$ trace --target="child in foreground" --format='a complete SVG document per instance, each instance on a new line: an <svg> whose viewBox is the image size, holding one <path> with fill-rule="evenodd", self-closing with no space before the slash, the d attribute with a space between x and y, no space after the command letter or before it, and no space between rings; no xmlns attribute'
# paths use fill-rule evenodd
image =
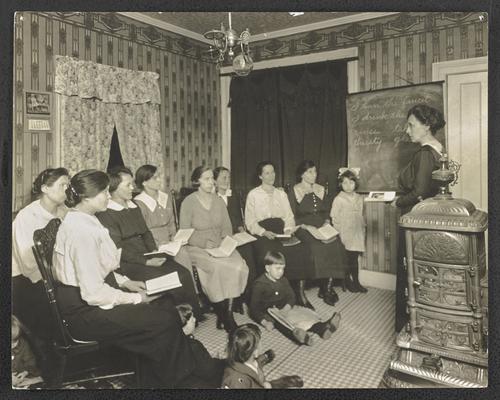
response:
<svg viewBox="0 0 500 400"><path fill-rule="evenodd" d="M176 306L183 326L182 328L184 333L187 337L196 363L196 367L188 382L185 382L183 386L190 388L220 388L221 383L224 370L227 365L227 359L213 358L203 344L198 340L194 338L194 332L196 324L196 319L193 314L193 310L191 304L181 304ZM272 361L275 356L273 350L268 350L257 358L260 367Z"/></svg>
<svg viewBox="0 0 500 400"><path fill-rule="evenodd" d="M250 317L269 330L273 330L276 324L280 331L287 336L293 338L302 344L310 345L314 344L314 333L323 339L328 339L338 329L341 317L340 313L335 313L326 321L322 322L320 318L316 312L308 308L296 306L296 296L288 280L284 277L285 259L282 253L270 251L266 253L264 260L266 272L255 280L252 292L250 307Z"/></svg>
<svg viewBox="0 0 500 400"><path fill-rule="evenodd" d="M251 323L242 325L232 332L229 337L228 350L228 365L225 369L222 384L222 388L231 389L262 389L303 387L303 380L297 375L287 376L271 381L267 381L263 371L257 360L260 352L260 346L261 332L257 325Z"/></svg>
<svg viewBox="0 0 500 400"><path fill-rule="evenodd" d="M11 356L12 384L13 388L26 388L33 384L38 383L43 381L39 370L37 366L35 357L26 338L23 336L21 324L16 316L12 315L11 322Z"/></svg>

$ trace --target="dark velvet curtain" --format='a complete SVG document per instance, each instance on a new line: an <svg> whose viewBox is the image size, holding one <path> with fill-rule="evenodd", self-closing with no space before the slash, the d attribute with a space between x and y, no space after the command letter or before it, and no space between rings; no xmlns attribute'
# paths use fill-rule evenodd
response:
<svg viewBox="0 0 500 400"><path fill-rule="evenodd" d="M255 177L255 171L257 163L263 160L270 160L276 163L277 177L281 174L280 164L283 154L281 141L279 111L280 113L278 82L276 71L256 71L244 78L233 78L230 88L231 128L231 164L232 188L247 191L256 185Z"/></svg>
<svg viewBox="0 0 500 400"><path fill-rule="evenodd" d="M252 72L247 78L234 78L231 84L231 158L232 184L234 188L248 190L255 185L255 167L260 160L269 159L275 163L277 168L276 186L295 183L295 171L299 163L305 159L311 159L317 164L320 174L317 181L323 185L328 180L330 191L335 190L338 169L347 164L347 137L345 99L347 94L347 63L343 60Z"/></svg>

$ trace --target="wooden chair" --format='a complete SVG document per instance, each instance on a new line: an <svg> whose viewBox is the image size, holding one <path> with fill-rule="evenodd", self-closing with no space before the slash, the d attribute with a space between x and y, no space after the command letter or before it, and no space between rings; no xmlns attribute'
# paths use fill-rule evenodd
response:
<svg viewBox="0 0 500 400"><path fill-rule="evenodd" d="M57 232L61 221L57 217L48 223L46 227L35 231L33 251L42 278L50 308L53 327L52 349L56 357L55 370L46 385L53 388L61 388L63 384L72 384L135 374L134 370L97 376L95 372L103 368L102 364L82 367L76 362L78 358L83 359L87 355L102 353L102 348L97 341L80 340L73 337L68 328L68 324L62 316L58 307L55 291L55 283L52 271L52 256ZM78 377L85 374L86 378L70 381L64 381L65 376ZM67 368L72 365L73 369Z"/></svg>

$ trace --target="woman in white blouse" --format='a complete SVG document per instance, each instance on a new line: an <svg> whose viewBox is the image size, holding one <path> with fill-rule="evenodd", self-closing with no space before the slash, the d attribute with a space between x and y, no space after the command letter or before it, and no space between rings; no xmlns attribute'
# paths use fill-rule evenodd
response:
<svg viewBox="0 0 500 400"><path fill-rule="evenodd" d="M293 234L297 228L295 224L294 216L286 193L274 186L275 178L275 168L273 163L269 161L263 161L258 164L256 172L262 184L248 192L245 208L245 223L249 232L258 238L255 244L257 269L260 274L264 272L264 257L267 251L279 251L285 255L287 266L285 273L289 280L296 281L297 297L297 305L313 308L307 299L304 292L304 281L311 278L312 268L312 257L308 246L301 243L290 246L285 246L276 235L283 234Z"/></svg>
<svg viewBox="0 0 500 400"><path fill-rule="evenodd" d="M65 191L69 181L68 171L64 168L50 168L40 173L34 182L32 192L37 199L21 210L17 215L12 224L12 308L13 312L34 334L43 338L49 338L51 334L50 317L50 311L47 304L45 291L39 270L33 254L32 248L34 244L33 237L34 231L45 227L49 221L55 218L63 219L67 211L65 204L66 196Z"/></svg>
<svg viewBox="0 0 500 400"><path fill-rule="evenodd" d="M130 280L114 272L120 265L120 253L107 231L95 216L96 211L105 211L110 197L108 189L109 179L105 173L97 170L83 170L73 177L66 192L68 197L67 204L72 207L61 225L57 234L53 258L54 273L60 284L56 293L60 310L74 336L78 339L100 341L139 355L141 388L174 388L191 374L195 367L189 345L183 332L179 315L168 297L150 296L146 294L144 282Z"/></svg>

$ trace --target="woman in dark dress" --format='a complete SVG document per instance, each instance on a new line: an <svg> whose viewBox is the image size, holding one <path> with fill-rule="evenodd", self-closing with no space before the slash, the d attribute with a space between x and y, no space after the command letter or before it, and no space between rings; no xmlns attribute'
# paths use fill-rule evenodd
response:
<svg viewBox="0 0 500 400"><path fill-rule="evenodd" d="M121 264L120 271L132 279L144 281L174 272L178 274L182 287L169 290L168 295L172 296L176 304L185 303L191 304L198 319L202 316L194 286L194 282L190 272L171 258L166 256L160 256L148 258L143 254L157 250L157 245L152 234L148 229L140 208L132 201L133 179L132 173L128 168L119 167L109 171L111 199L105 212L99 212L95 215L99 220L109 231L110 235L117 247L121 249Z"/></svg>
<svg viewBox="0 0 500 400"><path fill-rule="evenodd" d="M318 228L330 223L329 214L332 202L332 197L326 193L324 187L316 183L317 171L315 164L309 160L305 160L297 167L297 183L289 193L290 204L294 213L296 223L303 226L297 230L296 235L301 241L309 246L313 257L312 274L312 279L321 279L320 289L318 295L326 303L333 306L339 299L333 287L333 279L344 279L346 273L347 264L345 248L338 235L327 242L316 239L306 228L310 226Z"/></svg>
<svg viewBox="0 0 500 400"><path fill-rule="evenodd" d="M241 200L237 192L232 192L229 187L230 179L230 170L221 166L213 170L217 193L224 201L227 207L233 230L233 234L245 231L241 208ZM239 302L242 301L249 305L250 303L250 298L251 286L256 277L256 269L254 257L253 243L248 243L237 247L237 249L241 256L245 260L249 270L247 285L244 294L239 298ZM234 304L234 311L242 311L240 305L242 304Z"/></svg>
<svg viewBox="0 0 500 400"><path fill-rule="evenodd" d="M256 169L257 175L261 181L261 185L251 190L248 194L245 207L245 223L250 233L258 238L254 244L257 269L257 275L261 275L264 270L264 258L267 251L276 251L285 254L287 265L286 276L290 281L294 281L294 285L297 292L297 305L313 308L304 293L304 281L314 278L314 271L313 262L309 246L305 243L301 243L293 237L298 242L294 244L286 241L282 242L276 235L281 234L293 234L298 228L295 224L294 216L286 193L274 186L275 176L274 164L269 161L263 161L258 164Z"/></svg>
<svg viewBox="0 0 500 400"><path fill-rule="evenodd" d="M140 378L139 387L144 388L174 388L189 378L195 368L195 362L188 341L182 330L180 316L168 296L148 296L145 291L144 283L118 273L120 265L120 253L107 231L95 216L97 211L105 211L110 196L108 190L109 179L105 173L97 170L84 170L73 177L67 190L68 206L74 207L66 216L59 228L56 239L53 258L54 276L60 282L56 290L58 305L72 335L81 340L92 340L136 354Z"/></svg>
<svg viewBox="0 0 500 400"><path fill-rule="evenodd" d="M439 160L443 151L441 143L435 137L436 132L444 127L445 123L442 113L438 110L426 105L416 105L409 110L407 116L407 133L413 143L417 143L421 146L406 167L399 174L399 184L402 194L395 199L391 205L400 208L402 215L408 213L415 204L427 198L435 196L439 190L437 183L432 180L432 172L439 168ZM400 228L398 254L398 263L396 287L396 305L395 328L398 333L408 321L408 316L406 312L406 302L405 289L407 285L407 273L403 259L406 253L406 244L404 230Z"/></svg>

